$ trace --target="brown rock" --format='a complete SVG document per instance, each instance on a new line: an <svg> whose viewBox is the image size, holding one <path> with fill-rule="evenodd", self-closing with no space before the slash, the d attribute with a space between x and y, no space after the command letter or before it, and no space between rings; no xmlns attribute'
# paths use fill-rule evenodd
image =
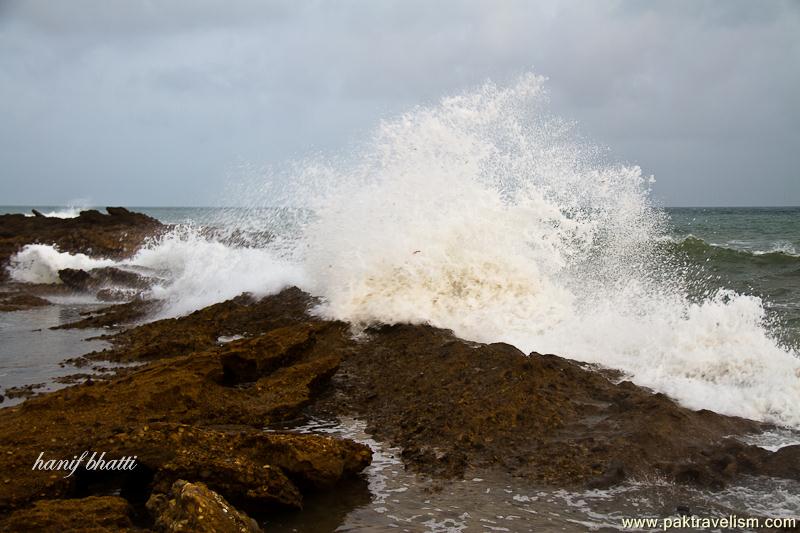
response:
<svg viewBox="0 0 800 533"><path fill-rule="evenodd" d="M51 302L43 298L29 294L22 293L9 296L0 296L0 311L3 312L19 311L36 307L51 305Z"/></svg>
<svg viewBox="0 0 800 533"><path fill-rule="evenodd" d="M592 479L586 483L586 487L590 489L605 489L621 483L625 480L626 476L624 466L620 464L610 464L603 473L602 475Z"/></svg>
<svg viewBox="0 0 800 533"><path fill-rule="evenodd" d="M147 502L147 507L155 519L155 529L159 531L172 532L213 533L255 533L263 531L254 520L231 506L224 498L200 482L192 483L179 479L171 487L168 495L162 494L153 494Z"/></svg>
<svg viewBox="0 0 800 533"><path fill-rule="evenodd" d="M177 356L154 348L169 346L160 335L169 336L173 319L147 329L158 333L159 339L142 351L130 350L145 360L157 358L143 367L129 369L117 378L79 385L26 401L22 406L0 411L0 469L19 482L0 486L0 510L24 505L38 497L59 498L73 495L84 480L80 475L67 479L41 471L31 471L31 465L42 449L51 457L69 457L84 450L103 450L110 456L137 455L142 469L136 478L93 479L91 483L136 494L146 490L151 482L165 492L177 478L203 482L235 503L250 507L266 505L301 506L303 489L329 486L363 468L370 461L370 451L362 445L321 436L265 434L261 429L267 423L290 419L315 398L338 367L341 357L328 351L344 333L338 326L300 321L262 335L221 345L213 341L212 347ZM222 360L232 353L256 362L258 375L225 377ZM239 429L217 430L207 427L237 425ZM325 349L315 347L322 338ZM174 345L188 351L188 346Z"/></svg>
<svg viewBox="0 0 800 533"><path fill-rule="evenodd" d="M113 305L85 314L85 317L75 322L64 324L53 329L109 328L110 327L117 328L143 319L155 312L160 308L159 302L146 300L139 298L135 298L128 302ZM98 291L99 298L102 291Z"/></svg>
<svg viewBox="0 0 800 533"><path fill-rule="evenodd" d="M310 347L314 343L313 326L306 327L282 328L268 333L258 338L234 341L227 344L220 358L223 369L223 379L230 384L252 382L282 366L286 366L298 360Z"/></svg>
<svg viewBox="0 0 800 533"><path fill-rule="evenodd" d="M246 294L180 318L155 321L111 336L112 349L84 358L144 363L111 379L57 391L0 412L0 469L17 483L0 485L0 515L30 504L37 499L74 497L80 487L97 486L146 499L151 488L167 493L176 481L201 482L243 510L301 506L306 491L328 489L370 462L370 450L351 441L312 435L266 432L262 428L307 416L332 417L352 414L366 421L375 438L403 448L403 460L412 468L439 477L461 477L468 468L499 469L541 485L569 487L610 486L625 478L658 476L706 486L719 486L742 474L793 476L796 450L774 454L726 437L759 431L764 426L756 422L683 408L667 397L626 382L614 383L610 373L552 355L524 354L510 345L466 342L446 331L427 326L401 325L373 329L357 341L346 324L315 319L304 312L314 301L296 287L258 301ZM53 457L69 457L85 449L102 450L112 456L137 455L140 468L127 478L82 474L66 479L30 468L41 449ZM86 320L97 323L141 312L141 308L118 306ZM219 342L220 336L244 336L230 343Z"/></svg>
<svg viewBox="0 0 800 533"><path fill-rule="evenodd" d="M59 277L63 283L74 290L87 292L106 287L128 288L142 290L149 288L154 280L134 272L114 267L103 267L89 270L71 269L63 269L58 272Z"/></svg>
<svg viewBox="0 0 800 533"><path fill-rule="evenodd" d="M774 453L767 456L764 460L764 471L768 474L777 477L796 480L800 481L800 445L785 446Z"/></svg>
<svg viewBox="0 0 800 533"><path fill-rule="evenodd" d="M131 518L132 509L126 500L117 496L91 496L85 498L71 499L39 500L30 507L18 510L0 519L0 531L30 531L60 533L68 531L107 532L134 530Z"/></svg>
<svg viewBox="0 0 800 533"><path fill-rule="evenodd" d="M120 218L125 217L129 218L135 215L134 213L123 207L106 207L107 213L111 216Z"/></svg>
<svg viewBox="0 0 800 533"><path fill-rule="evenodd" d="M452 333L426 326L398 325L368 331L369 341L354 344L352 353L343 359L333 383L337 391L316 404L319 416L350 411L368 422L368 430L380 439L403 448L403 459L416 469L432 475L461 477L467 467L499 468L539 483L561 486L606 486L620 482L627 476L678 475L668 467L697 455L701 449L710 453L723 443L726 436L758 431L759 423L703 411L697 412L680 406L670 399L625 382L616 385L599 372L579 363L552 355L524 354L510 345L469 343L454 337ZM701 483L708 478L685 476L685 481ZM731 440L729 445L740 450L748 446Z"/></svg>

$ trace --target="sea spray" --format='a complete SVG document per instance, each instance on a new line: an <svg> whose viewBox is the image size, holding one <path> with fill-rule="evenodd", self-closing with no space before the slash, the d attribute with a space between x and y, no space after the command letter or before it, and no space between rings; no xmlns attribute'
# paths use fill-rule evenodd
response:
<svg viewBox="0 0 800 533"><path fill-rule="evenodd" d="M85 255L61 252L51 245L27 245L11 259L9 273L12 280L33 283L60 283L58 271L65 268L89 269L112 266L149 275L158 281L148 292L148 296L162 301L164 305L154 318L163 318L183 315L215 303L230 299L244 292L252 293L256 297L275 293L286 287L307 285L301 269L282 259L273 251L264 247L248 246L229 238L220 241L219 235L194 226L181 225L164 235L151 239L130 259L118 261L91 258Z"/></svg>
<svg viewBox="0 0 800 533"><path fill-rule="evenodd" d="M25 283L42 283L46 284L61 283L57 271L68 268L88 270L89 269L111 266L115 264L113 260L92 258L84 254L71 254L59 252L56 248L50 245L36 244L30 244L25 246L9 260L8 270L12 280Z"/></svg>
<svg viewBox="0 0 800 533"><path fill-rule="evenodd" d="M312 292L324 299L316 311L321 316L349 321L357 327L401 322L424 323L453 330L458 336L483 342L506 341L526 351L550 352L623 370L635 382L667 393L691 407L800 426L800 364L795 353L780 346L767 329L761 299L725 291L713 292L699 302L691 298L689 267L661 246L666 229L664 213L652 206L647 192L650 181L638 168L606 162L601 151L578 138L569 124L549 115L541 77L527 76L507 89L488 84L474 92L444 99L438 107L421 108L381 125L373 145L366 147L357 165L330 171L329 190L312 198L317 219L308 225L302 244L307 251L304 263Z"/></svg>
<svg viewBox="0 0 800 533"><path fill-rule="evenodd" d="M665 246L667 218L648 198L649 179L638 167L609 162L604 151L580 139L572 125L550 114L543 79L529 74L508 88L487 84L474 91L443 99L438 106L422 107L380 125L373 139L340 161L315 160L290 166L291 172L249 189L244 202L250 208L214 225L227 228L215 234L184 227L148 245L126 263L165 271L168 281L152 290L166 304L162 316L175 316L246 291L263 296L293 283L319 297L321 303L312 311L324 317L349 321L355 329L400 322L423 323L451 329L462 338L486 342L507 341L525 351L549 352L622 370L635 382L666 393L688 406L800 427L800 362L794 352L780 345L768 326L761 299L717 289L699 295L692 283L708 274L688 266ZM38 254L51 273L68 260L61 254ZM42 267L36 261L12 265L12 276L21 277Z"/></svg>
<svg viewBox="0 0 800 533"><path fill-rule="evenodd" d="M304 262L313 283L312 291L325 297L319 313L359 324L406 322L424 322L453 329L458 335L487 342L520 334L526 338L531 330L548 331L574 314L575 307L598 289L612 284L649 283L653 236L663 219L646 201L646 181L637 167L598 164L600 150L576 141L570 125L546 114L546 98L540 77L526 76L515 86L501 89L489 83L476 92L446 99L436 108L421 108L380 126L374 144L365 150L358 166L342 168L328 184L329 190L312 198L317 220L309 224L303 242L308 251Z"/></svg>
<svg viewBox="0 0 800 533"><path fill-rule="evenodd" d="M241 245L235 242L223 242L190 226L182 226L143 248L130 260L131 264L152 269L168 275L168 281L153 288L151 292L152 296L167 304L159 316L164 317L182 315L209 305L232 298L244 292L249 292L256 296L271 295L290 285L305 286L306 282L301 270L280 258L268 248Z"/></svg>

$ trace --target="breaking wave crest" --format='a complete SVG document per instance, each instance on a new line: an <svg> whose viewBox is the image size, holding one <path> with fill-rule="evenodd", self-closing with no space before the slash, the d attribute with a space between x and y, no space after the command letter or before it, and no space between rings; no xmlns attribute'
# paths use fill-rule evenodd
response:
<svg viewBox="0 0 800 533"><path fill-rule="evenodd" d="M249 191L250 215L227 222L231 225L269 230L270 237L258 245L216 240L180 230L141 250L130 263L170 272L169 280L152 293L168 302L167 315L181 314L245 291L266 294L293 283L322 299L313 313L349 322L357 328L402 322L422 323L450 329L463 338L485 342L506 341L526 351L549 352L622 370L637 383L669 394L687 406L800 427L800 362L795 352L779 344L759 298L719 289L698 301L691 294L689 266L665 249L667 216L649 202L649 179L638 167L609 162L603 151L579 138L572 125L550 114L543 79L529 74L507 88L488 83L477 90L443 99L439 105L420 108L381 124L372 140L343 161L312 161L293 166L290 174L266 182L260 196ZM282 207L303 205L309 215L293 219L290 231L285 225L286 210L268 209L283 199ZM702 246L690 241L684 247Z"/></svg>
<svg viewBox="0 0 800 533"><path fill-rule="evenodd" d="M112 266L148 274L161 281L150 290L148 296L163 301L163 309L156 318L180 316L215 303L229 299L247 291L257 296L275 293L288 286L306 284L300 268L281 259L269 249L249 246L240 246L224 243L198 228L187 226L179 226L170 232L149 242L130 259L121 261L91 258L85 255L62 252L49 245L28 245L12 258L9 267L11 280L30 283L60 283L58 271L65 268L90 269Z"/></svg>
<svg viewBox="0 0 800 533"><path fill-rule="evenodd" d="M70 207L59 208L52 210L47 210L42 213L45 217L58 218L66 219L69 218L75 218L79 216L80 212L84 210L89 209L88 207L82 207L68 206ZM33 217L35 215L32 213L26 213L25 216L29 217Z"/></svg>
<svg viewBox="0 0 800 533"><path fill-rule="evenodd" d="M623 370L637 383L669 394L688 406L800 426L800 361L794 352L781 346L771 332L761 299L720 289L699 302L689 297L688 266L659 245L666 233L665 214L651 205L648 193L649 180L638 167L609 163L601 150L581 140L569 124L549 114L541 77L527 76L507 89L488 84L477 91L444 99L439 106L418 109L381 126L372 145L364 149L357 165L325 170L331 189L313 198L317 219L306 227L304 264L314 293L325 298L317 313L361 325L402 322L425 323L454 330L458 336L479 341L506 341L526 351L550 352Z"/></svg>
<svg viewBox="0 0 800 533"><path fill-rule="evenodd" d="M690 235L678 241L671 241L676 247L678 251L685 253L695 259L708 259L721 262L769 265L796 265L800 269L800 255L794 247L785 243L777 243L768 250L746 250L709 243L697 237Z"/></svg>

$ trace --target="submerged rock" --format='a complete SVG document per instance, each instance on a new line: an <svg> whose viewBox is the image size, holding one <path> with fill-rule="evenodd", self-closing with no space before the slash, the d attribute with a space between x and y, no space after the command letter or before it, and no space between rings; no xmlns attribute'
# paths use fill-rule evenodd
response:
<svg viewBox="0 0 800 533"><path fill-rule="evenodd" d="M52 329L74 329L97 328L117 328L134 323L145 318L149 315L156 312L160 307L160 302L139 298L135 298L130 301L113 305L82 314L83 318L75 322L60 325ZM101 295L99 290L97 298L102 299Z"/></svg>
<svg viewBox="0 0 800 533"><path fill-rule="evenodd" d="M9 387L4 390L4 395L10 399L21 398L31 398L37 394L37 389L41 389L45 387L45 383L32 384L10 387Z"/></svg>
<svg viewBox="0 0 800 533"><path fill-rule="evenodd" d="M7 312L24 310L36 307L39 307L51 305L51 302L43 298L31 294L21 293L17 293L9 296L0 296L0 312Z"/></svg>
<svg viewBox="0 0 800 533"><path fill-rule="evenodd" d="M171 487L168 494L153 494L147 502L147 508L154 516L156 530L168 532L223 533L257 533L262 531L255 520L235 509L221 496L200 482L190 483L184 480L178 480Z"/></svg>

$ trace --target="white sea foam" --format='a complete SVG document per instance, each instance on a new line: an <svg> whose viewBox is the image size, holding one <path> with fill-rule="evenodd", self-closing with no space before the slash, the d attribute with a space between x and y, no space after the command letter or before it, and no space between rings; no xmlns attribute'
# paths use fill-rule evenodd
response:
<svg viewBox="0 0 800 533"><path fill-rule="evenodd" d="M402 322L427 323L450 329L463 338L481 341L507 341L526 351L550 352L621 369L638 383L667 393L691 407L800 426L800 362L794 353L779 346L765 324L764 306L758 298L723 291L698 304L688 300L680 266L660 253L656 243L664 240L664 216L649 203L646 178L638 168L605 163L600 151L577 140L567 124L547 116L541 79L529 76L506 90L489 84L476 92L446 99L437 107L420 109L382 125L372 149L366 149L360 164L329 173L335 186L314 203L318 219L309 226L303 243L307 248L306 265L313 292L325 298L319 314L361 325Z"/></svg>
<svg viewBox="0 0 800 533"><path fill-rule="evenodd" d="M356 328L379 323L426 323L446 328L467 339L489 342L506 341L526 351L550 352L623 370L637 383L669 394L688 406L800 427L800 359L775 341L765 321L764 306L758 298L722 291L699 303L689 300L681 266L660 252L665 236L664 214L651 206L648 197L649 180L637 167L608 163L600 150L578 139L570 125L549 115L541 77L526 76L508 89L488 84L474 92L444 99L439 106L418 109L380 126L373 143L363 147L345 164L311 163L294 167L284 197L311 207L315 215L298 223L297 234L271 239L260 247L227 245L182 228L142 249L128 264L162 270L167 280L152 293L167 302L165 313L171 317L243 293L269 294L293 283L323 299L315 313L352 322ZM45 280L63 263L93 261L42 249L37 255L26 248L12 265L12 276L21 280ZM282 195L270 194L264 205L272 205Z"/></svg>
<svg viewBox="0 0 800 533"><path fill-rule="evenodd" d="M47 217L58 218L74 218L78 217L81 211L89 209L85 207L79 207L71 206L43 212L42 214ZM25 216L30 217L36 216L32 213L26 213Z"/></svg>
<svg viewBox="0 0 800 533"><path fill-rule="evenodd" d="M791 243L784 240L774 242L769 250L757 250L753 252L756 255L760 255L776 253L780 253L789 256L800 257L800 254L795 246Z"/></svg>
<svg viewBox="0 0 800 533"><path fill-rule="evenodd" d="M166 303L159 317L179 316L209 305L232 298L244 292L249 292L259 296L277 292L290 285L305 285L305 280L297 267L278 258L269 249L230 246L204 236L194 228L183 226L148 244L129 260L115 261L104 259L93 259L85 255L62 252L49 245L28 245L12 258L9 267L10 277L16 281L35 283L59 283L58 270L65 268L89 269L108 266L124 268L140 267L151 271L163 278L163 282L155 285L149 295Z"/></svg>
<svg viewBox="0 0 800 533"><path fill-rule="evenodd" d="M152 289L152 296L168 302L162 316L178 316L209 305L232 298L244 292L249 292L259 296L275 293L288 286L306 284L303 275L297 267L279 258L267 248L244 247L230 246L203 236L192 228L184 227L176 230L140 250L131 260L131 264L157 270L167 274L167 282Z"/></svg>
<svg viewBox="0 0 800 533"><path fill-rule="evenodd" d="M113 265L114 261L106 259L96 259L83 254L71 254L59 252L54 246L38 244L31 244L26 246L10 259L8 269L11 279L15 281L29 283L59 283L58 270L69 268L78 269L90 269Z"/></svg>
<svg viewBox="0 0 800 533"><path fill-rule="evenodd" d="M78 217L81 211L85 209L80 207L67 207L67 208L50 211L43 213L46 217L63 218L74 218Z"/></svg>

